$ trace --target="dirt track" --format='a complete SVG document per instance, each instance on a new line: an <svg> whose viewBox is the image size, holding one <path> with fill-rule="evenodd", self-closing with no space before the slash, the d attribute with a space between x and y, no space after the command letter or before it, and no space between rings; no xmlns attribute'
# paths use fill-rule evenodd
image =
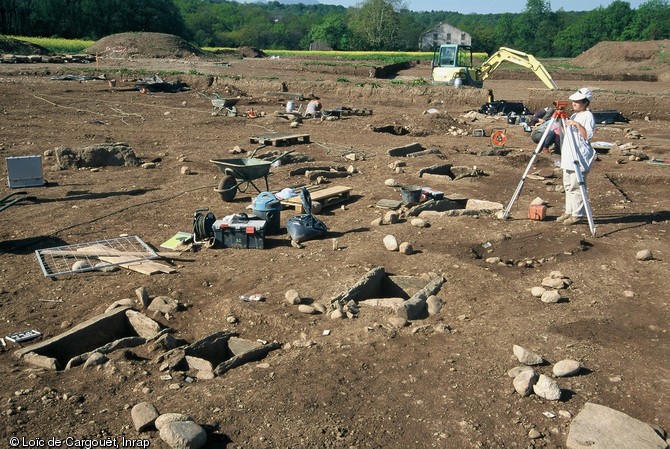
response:
<svg viewBox="0 0 670 449"><path fill-rule="evenodd" d="M117 74L115 88L104 81L50 81L49 75L73 68L42 65L0 65L2 107L0 156L36 155L63 145L74 148L106 142L127 142L144 161L158 160L157 168L106 167L101 170L49 170L55 159L43 157L48 187L26 189L38 198L0 211L0 315L5 333L35 327L48 339L105 310L113 301L132 296L141 285L153 296L170 295L185 306L179 313L155 318L189 343L226 328L247 339L283 342L284 348L214 379L188 383L178 370L166 381L146 346L113 352L104 367L54 372L33 368L13 357L13 343L0 356L0 410L6 417L0 440L12 437L149 438L153 447L166 447L155 432L138 433L131 424L130 406L151 400L161 412L184 412L206 426L212 447L269 448L305 447L424 448L564 447L570 422L559 410L575 416L587 400L613 408L670 431L670 361L668 289L669 167L602 153L587 181L598 232L593 239L586 226L566 227L553 221L560 214L563 195L555 190L558 180L527 180L509 221L488 216L427 218L430 226L419 230L407 221L380 227L370 223L387 211L374 207L380 199L401 199L398 189L384 186L385 179L394 178L401 184L422 184L455 195L507 204L535 147L525 132L500 118L468 122L460 116L485 102L486 90L393 84L364 75L337 82L338 74L307 71L301 63L281 60L243 60L222 68L209 61L106 60L101 67L194 70L214 76L182 76L191 92L139 94L130 75ZM276 96L284 81L289 91L320 95L326 109L341 106L373 109L373 115L345 117L336 121L305 120L296 131L310 135L312 143L290 147L314 159L308 165L353 165L359 172L330 182L353 187L351 201L324 210L320 217L331 230L327 238L306 242L303 249L292 248L286 234L268 237L266 250L202 249L174 261L178 273L147 276L135 272L89 273L45 279L33 255L36 249L136 234L155 247L178 231L189 231L194 209L207 206L218 217L245 210L253 195L239 193L233 203L223 203L214 189L222 174L209 159L226 158L235 145L253 151L250 135L290 131L288 121L273 114L283 108ZM651 158L669 159L670 83L576 80L573 72L567 80L555 75L560 92L546 92L538 80L488 80L498 99L521 100L533 110L586 85L594 89L594 110L617 109L633 121L599 127L594 140L635 144ZM388 323L392 310L365 306L357 319L332 320L326 315L304 315L283 300L288 288L324 304L377 265L394 275L442 274L447 279L438 296L445 302L440 313L397 330ZM537 370L550 375L552 363L569 358L580 361L585 368L579 376L558 379L564 394L559 402L517 395L506 372L518 364L511 352L515 344L534 350L550 362ZM228 85L246 93L237 108L266 113L258 118L211 116L211 103L196 93L222 91ZM573 280L560 304L544 304L528 292L556 269ZM444 163L479 168L488 176L449 180L417 177L419 169ZM403 159L404 173L393 172L386 150L415 142L442 153ZM471 137L473 129L506 129L508 156L478 156L491 147L488 138ZM273 191L307 181L288 172L304 164L273 167L269 182ZM547 221L526 220L526 207L537 195L549 202ZM412 244L416 252L409 256L387 251L381 241L388 233ZM402 125L411 132L403 136L372 132L371 126ZM552 169L555 157L541 153L533 170ZM428 78L421 67L400 74L400 79ZM639 250L650 249L655 259L641 263L634 257ZM265 302L242 302L240 295L266 295ZM467 122L456 124L469 135L450 135L453 119ZM628 127L640 132L644 140L626 139ZM282 211L282 228L295 211ZM537 429L543 436L530 441L529 430ZM364 158L353 162L343 157L352 152ZM508 264L487 263L496 256ZM185 164L194 174L179 174ZM441 114L423 114L432 107Z"/></svg>

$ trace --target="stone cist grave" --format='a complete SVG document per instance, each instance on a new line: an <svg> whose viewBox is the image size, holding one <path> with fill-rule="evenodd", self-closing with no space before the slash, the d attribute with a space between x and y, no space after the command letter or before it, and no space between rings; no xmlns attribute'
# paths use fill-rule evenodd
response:
<svg viewBox="0 0 670 449"><path fill-rule="evenodd" d="M445 281L444 277L439 275L431 276L430 281L421 277L409 276L395 276L387 274L383 267L376 267L369 271L351 288L337 295L330 301L334 304L338 303L343 304L349 301L374 305L390 305L399 317L411 320L426 318L428 314L426 301L428 297L437 293Z"/></svg>
<svg viewBox="0 0 670 449"><path fill-rule="evenodd" d="M212 378L240 365L263 357L269 352L282 346L280 342L267 343L239 338L237 333L226 331L216 332L190 345L182 340L178 341L168 334L173 330L164 327L144 314L129 307L120 307L90 319L57 336L21 349L15 352L15 356L26 362L39 367L55 370L69 369L80 365L91 366L104 363L108 360L105 355L119 349L141 346L151 342L153 347L162 347L166 350L153 360L159 365L159 370L195 370L199 379ZM167 337L172 341L168 344L157 344Z"/></svg>
<svg viewBox="0 0 670 449"><path fill-rule="evenodd" d="M15 352L16 357L34 365L49 369L59 370L79 365L85 363L93 353L105 354L123 348L139 346L161 333L162 329L161 325L143 314L128 307L121 307L92 318L53 338L23 348Z"/></svg>

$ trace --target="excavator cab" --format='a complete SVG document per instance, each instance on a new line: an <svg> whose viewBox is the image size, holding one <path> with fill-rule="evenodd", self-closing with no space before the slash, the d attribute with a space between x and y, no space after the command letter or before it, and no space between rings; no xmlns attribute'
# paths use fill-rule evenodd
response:
<svg viewBox="0 0 670 449"><path fill-rule="evenodd" d="M452 44L444 44L435 48L432 63L432 73L431 78L434 83L445 83L453 86L460 78L460 83L477 87L481 87L482 83L477 81L475 69L473 67L473 59L471 47L466 45Z"/></svg>

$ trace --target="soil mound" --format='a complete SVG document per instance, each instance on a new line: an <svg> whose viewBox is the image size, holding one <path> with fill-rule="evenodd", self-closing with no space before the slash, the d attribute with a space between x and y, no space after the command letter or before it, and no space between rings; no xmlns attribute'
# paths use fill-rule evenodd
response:
<svg viewBox="0 0 670 449"><path fill-rule="evenodd" d="M29 55L51 55L54 54L44 47L23 41L7 37L0 36L0 54Z"/></svg>
<svg viewBox="0 0 670 449"><path fill-rule="evenodd" d="M173 35L161 33L141 32L130 32L107 36L99 40L92 46L84 51L89 54L96 54L102 56L124 58L179 58L200 57L205 55L204 51L186 41L180 37Z"/></svg>
<svg viewBox="0 0 670 449"><path fill-rule="evenodd" d="M267 57L267 54L260 50L260 49L252 47L241 47L236 51L240 54L245 58L263 58Z"/></svg>
<svg viewBox="0 0 670 449"><path fill-rule="evenodd" d="M614 68L618 70L648 70L670 65L670 56L668 53L670 45L670 40L658 40L660 41L620 42L604 41L597 44L573 59L573 63L578 66L591 68L604 67Z"/></svg>

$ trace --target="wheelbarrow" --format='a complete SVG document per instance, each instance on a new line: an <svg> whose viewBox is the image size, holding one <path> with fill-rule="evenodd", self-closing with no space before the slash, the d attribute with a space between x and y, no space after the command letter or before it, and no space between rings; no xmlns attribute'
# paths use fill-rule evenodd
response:
<svg viewBox="0 0 670 449"><path fill-rule="evenodd" d="M203 93L199 93L199 95L210 100L213 108L213 113L220 114L225 112L227 116L237 116L237 110L235 106L240 100L240 98L222 98L218 93L214 93L211 97Z"/></svg>
<svg viewBox="0 0 670 449"><path fill-rule="evenodd" d="M269 191L268 177L272 164L295 150L290 150L286 151L274 159L270 160L259 159L253 157L257 151L266 145L262 145L255 149L249 157L233 159L212 159L211 162L217 165L221 172L225 173L218 185L215 191L219 193L223 201L228 202L233 200L237 191L242 193L246 192L249 186L253 186L260 194L261 191L253 181L262 178L265 180L265 191Z"/></svg>

